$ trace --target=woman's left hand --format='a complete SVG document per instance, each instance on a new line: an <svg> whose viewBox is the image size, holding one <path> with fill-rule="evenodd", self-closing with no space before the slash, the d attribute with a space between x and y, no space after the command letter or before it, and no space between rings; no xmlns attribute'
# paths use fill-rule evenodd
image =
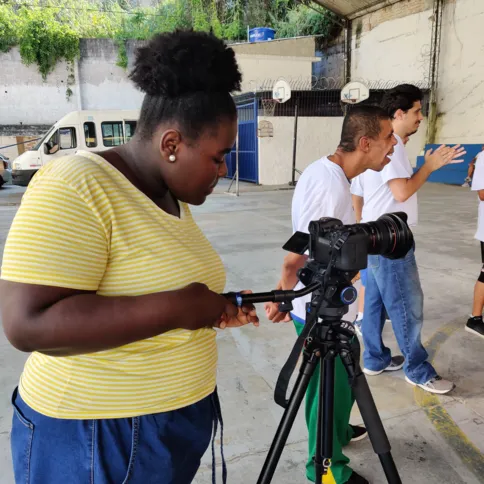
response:
<svg viewBox="0 0 484 484"><path fill-rule="evenodd" d="M222 329L240 327L251 323L255 326L259 326L259 319L254 305L250 304L243 305L242 307L236 308L237 312L235 315L228 315L234 313L234 306L231 302L227 301L227 310L223 314L217 325L218 328ZM240 291L241 294L251 294L253 291L247 290L245 291Z"/></svg>

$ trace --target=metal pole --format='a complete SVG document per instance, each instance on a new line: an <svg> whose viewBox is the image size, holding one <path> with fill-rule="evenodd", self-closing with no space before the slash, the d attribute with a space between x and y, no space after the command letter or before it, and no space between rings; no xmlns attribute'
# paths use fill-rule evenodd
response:
<svg viewBox="0 0 484 484"><path fill-rule="evenodd" d="M296 161L297 139L298 117L298 103L296 99L295 104L295 116L294 125L293 148L292 171L292 179L290 183L288 184L291 186L295 186L296 184L295 178L296 168Z"/></svg>
<svg viewBox="0 0 484 484"><path fill-rule="evenodd" d="M236 195L238 198L239 194L239 134L237 129L236 144Z"/></svg>

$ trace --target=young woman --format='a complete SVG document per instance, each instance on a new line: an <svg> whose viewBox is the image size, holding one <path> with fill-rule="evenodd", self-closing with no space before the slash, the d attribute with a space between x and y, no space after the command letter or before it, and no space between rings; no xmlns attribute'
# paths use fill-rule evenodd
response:
<svg viewBox="0 0 484 484"><path fill-rule="evenodd" d="M7 239L2 270L1 306L5 333L15 348L31 353L12 399L14 412L11 443L16 481L43 484L132 483L190 484L211 438L214 421L219 417L216 390L217 354L214 329L259 322L253 306L238 310L220 295L226 285L223 263L193 220L188 204L201 205L227 170L224 158L233 146L237 130L236 109L230 93L240 87L241 77L233 50L211 34L181 31L157 36L138 52L131 78L145 95L135 136L128 144L97 154L82 152L52 162L37 173L26 193Z"/></svg>

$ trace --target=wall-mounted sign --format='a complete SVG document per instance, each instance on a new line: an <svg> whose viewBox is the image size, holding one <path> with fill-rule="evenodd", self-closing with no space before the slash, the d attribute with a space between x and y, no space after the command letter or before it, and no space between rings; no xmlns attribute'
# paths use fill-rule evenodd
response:
<svg viewBox="0 0 484 484"><path fill-rule="evenodd" d="M268 137L273 137L273 124L269 121L265 120L261 120L258 125L258 136L259 138Z"/></svg>

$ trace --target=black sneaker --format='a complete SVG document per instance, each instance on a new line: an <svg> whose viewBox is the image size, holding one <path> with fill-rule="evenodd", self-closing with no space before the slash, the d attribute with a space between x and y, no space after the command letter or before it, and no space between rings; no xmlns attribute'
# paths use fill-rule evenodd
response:
<svg viewBox="0 0 484 484"><path fill-rule="evenodd" d="M346 482L346 484L370 484L368 480L367 480L363 477L354 471L353 471L350 477Z"/></svg>
<svg viewBox="0 0 484 484"><path fill-rule="evenodd" d="M356 442L361 440L367 437L368 433L366 428L362 426L358 426L350 425L353 431L353 436L350 441L351 442Z"/></svg>
<svg viewBox="0 0 484 484"><path fill-rule="evenodd" d="M484 323L481 315L477 317L473 317L469 318L466 325L465 330L470 333L478 336L482 338L484 338Z"/></svg>

